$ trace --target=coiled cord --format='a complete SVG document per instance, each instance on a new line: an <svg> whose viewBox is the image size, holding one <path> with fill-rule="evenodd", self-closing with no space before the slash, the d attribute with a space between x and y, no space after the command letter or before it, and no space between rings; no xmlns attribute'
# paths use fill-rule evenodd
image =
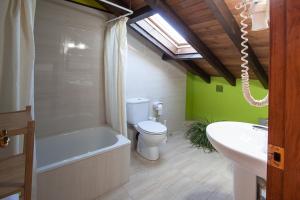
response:
<svg viewBox="0 0 300 200"><path fill-rule="evenodd" d="M242 64L241 65L241 71L242 89L243 95L244 97L250 105L257 107L264 107L268 105L268 94L262 99L258 100L253 97L251 93L249 79L249 75L248 70L249 72L249 67L248 65L249 63L247 59L248 55L247 51L249 47L248 46L248 40L247 36L248 34L248 30L247 32L248 24L247 25L246 21L248 18L249 14L247 13L248 9L248 6L250 6L253 4L253 0L241 0L243 1L234 8L239 9L237 10L243 9L240 14L240 15L242 19L240 23L241 25L241 30L242 34L241 37L243 41L242 41L241 45L243 48L241 51L242 56L241 57Z"/></svg>

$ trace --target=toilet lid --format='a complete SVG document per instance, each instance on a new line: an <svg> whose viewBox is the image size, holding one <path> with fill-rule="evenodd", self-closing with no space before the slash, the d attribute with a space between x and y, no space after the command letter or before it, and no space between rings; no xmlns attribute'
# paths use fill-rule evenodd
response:
<svg viewBox="0 0 300 200"><path fill-rule="evenodd" d="M145 133L150 134L162 134L166 132L167 130L166 126L165 126L162 124L158 122L150 121L142 121L137 124L137 128L139 129Z"/></svg>

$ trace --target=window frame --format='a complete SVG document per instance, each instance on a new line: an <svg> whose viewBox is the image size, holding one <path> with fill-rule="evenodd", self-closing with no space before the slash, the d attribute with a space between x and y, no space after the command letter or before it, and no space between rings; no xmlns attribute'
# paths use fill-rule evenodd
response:
<svg viewBox="0 0 300 200"><path fill-rule="evenodd" d="M180 44L177 43L170 35L170 33L168 33L163 29L161 29L158 24L157 26L155 23L151 18L153 16L159 13L151 13L151 15L129 24L133 29L141 35L143 36L149 41L159 48L165 53L172 58L176 59L183 58L188 60L189 59L199 59L203 58L201 54L196 51L188 42ZM177 33L182 37L179 32L176 31L176 29L169 24Z"/></svg>

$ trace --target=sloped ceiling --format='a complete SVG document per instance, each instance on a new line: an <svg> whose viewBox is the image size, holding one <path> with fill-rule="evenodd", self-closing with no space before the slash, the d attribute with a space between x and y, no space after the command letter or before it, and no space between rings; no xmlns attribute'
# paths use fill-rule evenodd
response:
<svg viewBox="0 0 300 200"><path fill-rule="evenodd" d="M185 26L189 28L198 38L202 40L205 44L222 64L227 68L234 77L240 78L240 67L241 63L240 56L240 51L224 29L224 24L220 23L212 9L207 3L207 0L161 0L166 3L170 9L174 11L179 18L183 21ZM269 30L254 32L249 30L249 43L252 47L254 54L257 58L266 74L268 73L269 59ZM136 11L147 6L146 0L110 0L113 2L124 6ZM222 76L206 59L196 59L193 60L197 67L212 76ZM73 1L102 9L108 10L118 15L123 14L116 12L115 8L108 7L104 4L100 4L94 0L71 0ZM235 5L241 0L224 0L225 4L236 21L236 24L240 25L240 20L239 11L235 9ZM251 69L250 72L250 77L253 79L258 79ZM246 22L251 26L251 21L249 20ZM224 1L222 0L215 0L215 2L220 1Z"/></svg>
<svg viewBox="0 0 300 200"><path fill-rule="evenodd" d="M167 0L165 1L168 5L182 20L207 46L236 78L240 78L240 66L241 62L240 57L240 52L234 44L217 19L212 11L204 0ZM253 49L255 54L263 67L266 73L268 73L269 59L269 30L254 32L249 30L249 42ZM198 66L212 76L221 76L206 60L200 59L202 60L195 60ZM133 10L137 10L148 5L144 0L123 0L122 2ZM239 11L235 10L235 5L240 0L224 0L227 6L239 25L240 22ZM258 79L252 71L250 71L250 77L253 79ZM249 19L247 24L251 25L251 21Z"/></svg>

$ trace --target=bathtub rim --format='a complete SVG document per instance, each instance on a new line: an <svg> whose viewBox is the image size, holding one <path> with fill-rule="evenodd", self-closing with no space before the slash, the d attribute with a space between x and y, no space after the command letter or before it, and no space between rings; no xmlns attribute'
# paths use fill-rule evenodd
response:
<svg viewBox="0 0 300 200"><path fill-rule="evenodd" d="M117 149L124 146L132 144L131 143L131 141L127 138L124 136L120 134L116 134L118 135L113 135L117 138L117 142L110 146L105 147L100 149L94 150L96 151L89 152L60 161L43 166L38 168L37 166L36 170L37 174L38 174L50 171L67 165L72 164L81 160L87 159L97 155L100 154Z"/></svg>

